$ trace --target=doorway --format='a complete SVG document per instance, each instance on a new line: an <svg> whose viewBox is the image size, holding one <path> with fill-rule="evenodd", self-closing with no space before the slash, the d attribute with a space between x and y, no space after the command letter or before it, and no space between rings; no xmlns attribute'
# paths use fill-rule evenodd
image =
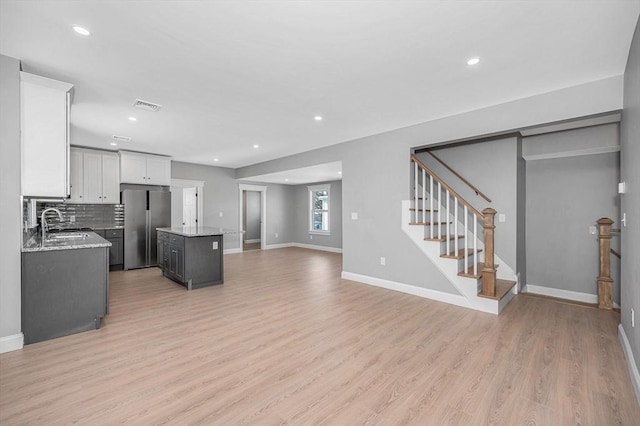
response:
<svg viewBox="0 0 640 426"><path fill-rule="evenodd" d="M191 227L203 227L204 182L176 179L172 179L171 190L171 227L180 227L184 226Z"/></svg>
<svg viewBox="0 0 640 426"><path fill-rule="evenodd" d="M246 184L239 184L239 241L240 251L245 251L245 242L247 245L247 250L256 249L265 249L267 245L267 213L266 209L267 199L267 186ZM254 219L257 216L259 220Z"/></svg>
<svg viewBox="0 0 640 426"><path fill-rule="evenodd" d="M257 250L261 249L262 220L261 207L261 192L244 190L243 193L243 240L243 251L253 250Z"/></svg>

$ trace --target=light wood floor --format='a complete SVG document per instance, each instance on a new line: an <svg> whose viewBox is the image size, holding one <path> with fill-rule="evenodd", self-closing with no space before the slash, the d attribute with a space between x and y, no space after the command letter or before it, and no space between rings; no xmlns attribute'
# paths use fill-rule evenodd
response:
<svg viewBox="0 0 640 426"><path fill-rule="evenodd" d="M498 317L340 279L341 255L295 248L225 255L226 284L189 292L161 277L158 269L111 273L111 312L101 329L30 345L21 350L0 355L0 425L56 425L74 423L85 425L218 424L280 424L303 425L407 424L588 425L639 424L640 416L617 335L618 314L521 295Z"/></svg>
<svg viewBox="0 0 640 426"><path fill-rule="evenodd" d="M260 242L254 243L244 243L243 241L243 249L244 251L255 250L260 250L261 248L261 244Z"/></svg>

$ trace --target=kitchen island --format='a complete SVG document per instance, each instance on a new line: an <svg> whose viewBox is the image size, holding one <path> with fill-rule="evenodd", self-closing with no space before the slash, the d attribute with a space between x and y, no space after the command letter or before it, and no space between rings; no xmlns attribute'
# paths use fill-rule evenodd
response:
<svg viewBox="0 0 640 426"><path fill-rule="evenodd" d="M224 279L223 268L223 234L235 233L234 231L215 227L172 227L168 228L157 228L157 242L158 266L163 270L163 275L190 290L223 283Z"/></svg>
<svg viewBox="0 0 640 426"><path fill-rule="evenodd" d="M22 327L25 345L71 334L99 328L102 319L108 312L108 286L109 254L111 243L93 232L62 232L51 234L43 241L39 234L26 239L22 248Z"/></svg>

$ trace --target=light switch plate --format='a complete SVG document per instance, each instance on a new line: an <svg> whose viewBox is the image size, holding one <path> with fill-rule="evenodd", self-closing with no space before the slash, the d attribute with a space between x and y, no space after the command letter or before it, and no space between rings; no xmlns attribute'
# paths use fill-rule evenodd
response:
<svg viewBox="0 0 640 426"><path fill-rule="evenodd" d="M504 214L499 214L498 217L499 222L506 222L506 215Z"/></svg>
<svg viewBox="0 0 640 426"><path fill-rule="evenodd" d="M212 244L212 249L214 250L218 250L218 242L216 241L215 240Z"/></svg>
<svg viewBox="0 0 640 426"><path fill-rule="evenodd" d="M594 235L597 233L597 229L596 226L589 226L589 234Z"/></svg>
<svg viewBox="0 0 640 426"><path fill-rule="evenodd" d="M351 219L353 220L357 220L358 218L358 213L356 212L352 212L351 215Z"/></svg>

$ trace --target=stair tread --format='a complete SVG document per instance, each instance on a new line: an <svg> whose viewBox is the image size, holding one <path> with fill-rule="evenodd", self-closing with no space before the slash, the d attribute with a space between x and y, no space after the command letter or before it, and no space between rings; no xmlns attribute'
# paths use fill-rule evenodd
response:
<svg viewBox="0 0 640 426"><path fill-rule="evenodd" d="M443 242L447 240L447 238L446 236L439 237L441 238L435 237L434 238L426 237L423 239L426 241L434 241ZM459 239L464 238L464 235L459 235L457 236L453 235L449 235L449 237L448 239L453 240L457 238Z"/></svg>
<svg viewBox="0 0 640 426"><path fill-rule="evenodd" d="M505 280L501 279L496 279L496 296L489 295L485 295L480 292L478 294L479 297L487 298L496 300L500 300L516 285L516 281Z"/></svg>
<svg viewBox="0 0 640 426"><path fill-rule="evenodd" d="M465 255L465 250L466 249L462 248L457 251L458 252L453 251L449 253L445 254L441 254L441 256L439 256L443 258L458 259L463 259ZM469 256L473 254L474 254L474 249L470 248L468 248L467 250L466 248L467 253L466 255ZM475 252L479 253L482 252L482 249L477 249Z"/></svg>
<svg viewBox="0 0 640 426"><path fill-rule="evenodd" d="M473 268L474 270L473 264L470 264L466 272L462 271L458 273L458 276L464 277L473 278L477 279L482 277L482 268L484 267L484 263L482 262L478 262L477 265L477 274L473 274ZM498 264L494 264L495 268L498 268L499 266Z"/></svg>

